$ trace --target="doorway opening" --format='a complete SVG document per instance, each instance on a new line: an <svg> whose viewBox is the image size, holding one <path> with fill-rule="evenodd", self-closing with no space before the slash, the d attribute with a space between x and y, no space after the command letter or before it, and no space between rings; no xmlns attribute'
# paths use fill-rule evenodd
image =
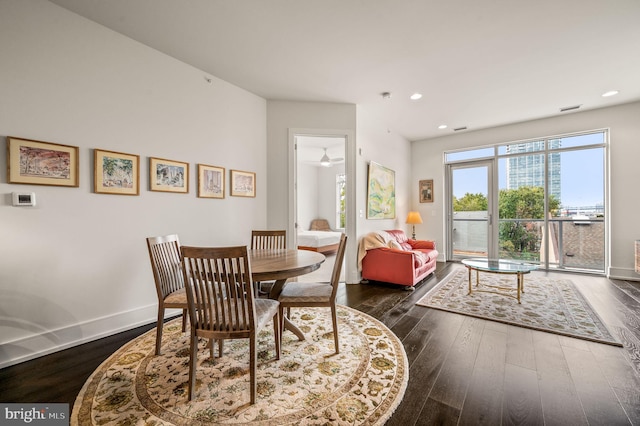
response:
<svg viewBox="0 0 640 426"><path fill-rule="evenodd" d="M312 223L319 219L326 220L331 231L343 232L348 233L347 219L348 215L348 185L346 161L346 149L347 139L346 135L307 134L294 134L294 194L293 233L297 246L301 245L298 240L307 242L310 234L316 231L312 229ZM327 259L319 270L314 273L299 278L304 280L323 281L329 282L336 254L329 250L324 253ZM323 250L322 239L318 237L319 251ZM343 282L346 268L343 268Z"/></svg>

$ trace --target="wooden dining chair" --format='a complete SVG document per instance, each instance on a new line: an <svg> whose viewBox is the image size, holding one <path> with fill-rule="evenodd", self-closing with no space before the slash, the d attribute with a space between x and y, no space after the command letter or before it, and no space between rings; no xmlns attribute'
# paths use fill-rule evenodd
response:
<svg viewBox="0 0 640 426"><path fill-rule="evenodd" d="M251 405L255 403L257 390L256 377L257 355L257 333L272 320L275 340L275 358L280 360L280 331L278 301L267 299L255 299L253 291L250 263L246 246L228 247L188 247L183 246L181 250L183 257L183 272L187 290L188 309L191 326L188 399L192 400L196 378L198 337L214 340L249 338L250 390Z"/></svg>
<svg viewBox="0 0 640 426"><path fill-rule="evenodd" d="M340 239L330 282L309 283L305 282L290 282L286 283L278 299L280 303L280 329L282 334L284 325L284 309L287 308L287 318L290 314L290 308L295 307L330 307L332 316L333 329L335 349L336 354L339 353L339 344L337 320L336 305L336 297L339 284L346 246L347 236L343 233Z"/></svg>
<svg viewBox="0 0 640 426"><path fill-rule="evenodd" d="M286 230L252 230L251 241L251 249L286 249Z"/></svg>
<svg viewBox="0 0 640 426"><path fill-rule="evenodd" d="M182 309L182 331L186 331L187 312L188 306L183 277L181 256L179 239L176 234L163 236L151 237L146 239L154 278L158 301L158 307L156 341L156 355L160 355L162 339L164 318L166 309Z"/></svg>
<svg viewBox="0 0 640 426"><path fill-rule="evenodd" d="M286 230L252 230L251 241L251 249L286 249ZM262 282L258 281L254 283L255 287L256 296L268 294L268 292L262 290Z"/></svg>

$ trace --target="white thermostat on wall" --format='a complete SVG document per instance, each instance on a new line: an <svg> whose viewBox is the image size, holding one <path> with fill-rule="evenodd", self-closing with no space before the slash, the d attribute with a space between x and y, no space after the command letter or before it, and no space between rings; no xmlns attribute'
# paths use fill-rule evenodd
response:
<svg viewBox="0 0 640 426"><path fill-rule="evenodd" d="M35 193L33 192L12 192L12 202L13 206L35 206L36 202Z"/></svg>

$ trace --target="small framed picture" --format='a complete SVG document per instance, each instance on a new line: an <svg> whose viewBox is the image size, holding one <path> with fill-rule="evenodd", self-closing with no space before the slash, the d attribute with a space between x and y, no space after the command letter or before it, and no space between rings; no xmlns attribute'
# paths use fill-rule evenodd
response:
<svg viewBox="0 0 640 426"><path fill-rule="evenodd" d="M139 195L139 156L137 155L94 149L94 192L104 194L131 195Z"/></svg>
<svg viewBox="0 0 640 426"><path fill-rule="evenodd" d="M231 170L231 180L230 184L231 192L231 196L252 197L256 197L256 174L252 172L241 171L237 170Z"/></svg>
<svg viewBox="0 0 640 426"><path fill-rule="evenodd" d="M79 187L79 147L46 142L11 137L7 137L7 183L45 185L75 187Z"/></svg>
<svg viewBox="0 0 640 426"><path fill-rule="evenodd" d="M201 198L216 198L221 199L225 197L225 168L201 164L198 164L198 191L197 196Z"/></svg>
<svg viewBox="0 0 640 426"><path fill-rule="evenodd" d="M420 203L429 203L433 202L433 180L432 179L428 180L419 180L419 195Z"/></svg>
<svg viewBox="0 0 640 426"><path fill-rule="evenodd" d="M150 191L182 193L188 193L189 167L189 163L151 157L150 160Z"/></svg>

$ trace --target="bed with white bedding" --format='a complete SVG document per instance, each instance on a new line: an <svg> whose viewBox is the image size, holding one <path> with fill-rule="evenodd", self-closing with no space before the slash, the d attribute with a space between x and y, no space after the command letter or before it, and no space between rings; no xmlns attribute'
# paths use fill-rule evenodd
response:
<svg viewBox="0 0 640 426"><path fill-rule="evenodd" d="M322 253L337 251L340 239L342 232L308 230L300 230L297 235L297 239L298 249L314 251Z"/></svg>

